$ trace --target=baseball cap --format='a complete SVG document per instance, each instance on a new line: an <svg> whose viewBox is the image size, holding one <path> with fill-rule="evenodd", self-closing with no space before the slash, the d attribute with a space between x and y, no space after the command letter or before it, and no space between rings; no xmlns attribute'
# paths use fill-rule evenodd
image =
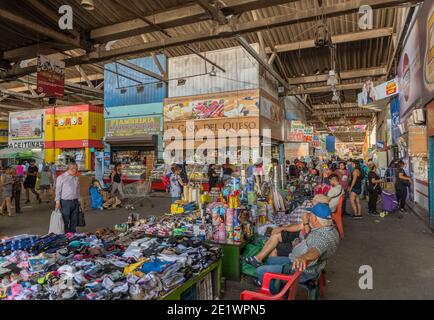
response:
<svg viewBox="0 0 434 320"><path fill-rule="evenodd" d="M258 158L255 163L255 165L258 165L263 163L263 162L262 158Z"/></svg>
<svg viewBox="0 0 434 320"><path fill-rule="evenodd" d="M326 204L322 203L318 203L312 208L308 210L310 211L316 216L323 219L331 219L331 211L330 207Z"/></svg>

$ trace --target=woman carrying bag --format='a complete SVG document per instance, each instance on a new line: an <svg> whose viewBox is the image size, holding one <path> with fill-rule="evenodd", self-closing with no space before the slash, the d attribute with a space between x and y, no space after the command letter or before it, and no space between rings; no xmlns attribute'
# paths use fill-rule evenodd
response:
<svg viewBox="0 0 434 320"><path fill-rule="evenodd" d="M373 215L374 216L378 216L379 214L377 211L377 206L378 196L381 194L382 190L380 183L384 181L380 178L376 172L376 165L372 163L369 165L368 182L368 189L367 187L369 199L368 204L369 214Z"/></svg>
<svg viewBox="0 0 434 320"><path fill-rule="evenodd" d="M407 188L410 187L412 181L410 177L407 176L404 170L405 163L401 160L399 160L397 164L396 177L395 185L396 193L397 198L399 207L401 212L405 212L405 206L407 195Z"/></svg>
<svg viewBox="0 0 434 320"><path fill-rule="evenodd" d="M117 163L114 167L110 177L111 181L110 183L111 189L111 194L112 196L116 196L116 195L117 190L122 200L124 198L123 189L122 176L121 167L122 167L121 163Z"/></svg>

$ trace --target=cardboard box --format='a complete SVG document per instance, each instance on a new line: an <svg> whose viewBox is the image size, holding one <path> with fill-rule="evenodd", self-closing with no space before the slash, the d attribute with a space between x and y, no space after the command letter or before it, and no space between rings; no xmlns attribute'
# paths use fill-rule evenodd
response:
<svg viewBox="0 0 434 320"><path fill-rule="evenodd" d="M91 200L90 196L84 196L86 197L81 197L80 203L81 201L81 207L84 212L89 211L92 209L91 206Z"/></svg>
<svg viewBox="0 0 434 320"><path fill-rule="evenodd" d="M87 176L79 176L80 195L81 197L85 197L89 196L89 190L91 186L92 178L93 177Z"/></svg>

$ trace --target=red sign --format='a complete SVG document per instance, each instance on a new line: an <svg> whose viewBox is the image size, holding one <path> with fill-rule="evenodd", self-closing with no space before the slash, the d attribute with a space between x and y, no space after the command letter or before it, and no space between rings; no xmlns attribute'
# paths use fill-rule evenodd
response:
<svg viewBox="0 0 434 320"><path fill-rule="evenodd" d="M40 94L45 94L45 97L64 97L65 68L65 63L62 61L54 60L41 55L39 54L37 64L37 92Z"/></svg>
<svg viewBox="0 0 434 320"><path fill-rule="evenodd" d="M304 142L304 133L302 132L288 132L287 137L287 141L292 142Z"/></svg>

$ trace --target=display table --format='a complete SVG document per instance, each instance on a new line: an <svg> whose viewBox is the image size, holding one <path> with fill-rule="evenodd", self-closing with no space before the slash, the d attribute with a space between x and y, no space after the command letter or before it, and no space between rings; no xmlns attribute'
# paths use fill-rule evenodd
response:
<svg viewBox="0 0 434 320"><path fill-rule="evenodd" d="M222 274L227 280L240 281L241 277L241 254L245 247L248 243L248 241L238 242L227 242L223 243L211 241L213 244L217 244L221 246L223 254L222 261Z"/></svg>
<svg viewBox="0 0 434 320"><path fill-rule="evenodd" d="M209 292L209 298L213 299L217 296L220 297L221 289L222 265L222 258L217 261L204 270L198 275L189 280L162 297L158 300L200 300L202 296L206 294L204 291L206 287L204 285L209 278L210 278L212 286L212 293ZM208 290L211 288L207 288Z"/></svg>

